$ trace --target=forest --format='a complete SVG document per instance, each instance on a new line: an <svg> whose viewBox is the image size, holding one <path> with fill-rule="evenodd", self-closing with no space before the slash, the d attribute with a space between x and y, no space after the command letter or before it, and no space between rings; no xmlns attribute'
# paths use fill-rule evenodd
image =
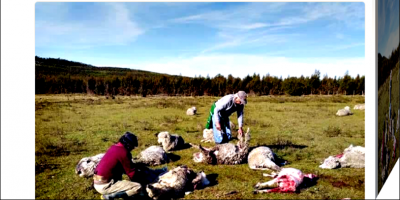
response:
<svg viewBox="0 0 400 200"><path fill-rule="evenodd" d="M396 65L399 61L399 51L400 43L397 48L392 50L392 51L391 55L387 58L379 53L378 54L378 88L380 88L388 77L390 76L390 71L395 68Z"/></svg>
<svg viewBox="0 0 400 200"><path fill-rule="evenodd" d="M314 73L309 76L291 77L282 78L268 74L262 75L258 74L248 75L243 78L233 77L231 74L226 77L220 74L214 77L204 76L189 77L151 72L124 68L110 67L98 67L83 63L57 58L44 58L35 56L35 94L83 93L109 96L120 95L139 95L143 96L152 95L185 96L222 96L228 94L234 93L239 90L243 90L252 95L286 95L297 96L314 94L323 95L335 94L352 95L360 95L365 93L365 75L361 76L351 77L346 71L342 77L330 77L326 74L321 77L320 71L316 69ZM391 56L390 59L383 57L379 61L389 66L395 56ZM391 53L398 55L398 48ZM379 82L381 85L381 76L379 76Z"/></svg>

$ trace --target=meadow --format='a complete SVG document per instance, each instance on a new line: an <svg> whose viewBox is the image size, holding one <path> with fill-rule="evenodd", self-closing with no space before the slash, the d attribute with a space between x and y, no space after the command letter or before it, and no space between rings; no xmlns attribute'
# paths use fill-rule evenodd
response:
<svg viewBox="0 0 400 200"><path fill-rule="evenodd" d="M383 168L381 161L380 163L381 157L381 149L383 136L383 132L385 129L385 122L386 116L389 112L389 89L390 75L378 90L378 138L377 142L378 152L378 172L377 176L378 180L378 191L382 188L383 184L381 176ZM396 128L397 122L398 112L400 100L399 93L399 85L400 87L399 79L399 62L396 66L392 71L392 89L391 93L392 113L392 119L394 119L394 125ZM399 131L394 131L397 139L397 146L395 154L395 159L392 159L393 145L394 140L388 136L389 139L385 145L385 146L389 152L390 160L388 173L390 174L395 164L399 157Z"/></svg>
<svg viewBox="0 0 400 200"><path fill-rule="evenodd" d="M340 199L344 198L365 199L365 170L345 168L332 170L318 168L327 156L339 154L351 144L365 146L365 111L351 110L355 114L339 118L335 113L346 106L353 108L355 104L364 103L364 96L318 95L296 97L284 96L249 96L244 115L244 125L245 131L249 126L251 133L250 147L265 145L269 147L281 158L290 162L286 167L298 168L304 172L317 174L319 179L316 185L302 189L297 193L289 193L253 194L253 186L258 182L264 182L271 179L262 176L263 171L253 171L245 164L230 166L209 165L194 163L191 156L198 150L191 148L173 152L173 161L160 167L166 166L170 169L185 164L197 172L203 170L211 181L211 186L193 192L184 199L213 199L217 198L232 199ZM187 142L199 144L211 104L219 98L215 97L159 97L117 96L113 99L102 96L59 94L61 95L35 95L35 199L99 199L99 195L92 186L92 179L79 178L74 172L75 166L81 158L103 153L128 130L139 137L139 147L131 152L134 157L141 151L150 145L157 145L157 139L153 134L162 131L167 131L181 135ZM186 109L196 105L199 114L193 116L186 116ZM236 113L229 118L237 125ZM208 147L214 145L207 142L204 146ZM237 143L236 138L230 142Z"/></svg>

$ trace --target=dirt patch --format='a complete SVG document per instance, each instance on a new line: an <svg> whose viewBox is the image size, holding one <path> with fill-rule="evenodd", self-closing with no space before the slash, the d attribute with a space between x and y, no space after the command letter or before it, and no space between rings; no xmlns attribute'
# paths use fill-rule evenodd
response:
<svg viewBox="0 0 400 200"><path fill-rule="evenodd" d="M337 187L339 188L346 187L349 185L347 184L342 181L336 181L331 184L335 187Z"/></svg>
<svg viewBox="0 0 400 200"><path fill-rule="evenodd" d="M46 170L52 170L57 169L59 168L59 164L48 164L44 163L46 164L36 164L35 167L35 173L36 175L41 173L45 171Z"/></svg>

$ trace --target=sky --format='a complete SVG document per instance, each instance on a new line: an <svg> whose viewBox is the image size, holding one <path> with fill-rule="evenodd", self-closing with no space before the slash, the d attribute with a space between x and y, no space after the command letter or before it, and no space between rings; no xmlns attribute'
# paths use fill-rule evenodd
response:
<svg viewBox="0 0 400 200"><path fill-rule="evenodd" d="M122 67L191 77L200 76L232 75L241 78L256 73L262 76L268 74L284 78L290 76L309 76L316 70L321 71L321 77L326 74L330 77L342 76L347 72L350 76L365 75L365 7L363 2L339 2L307 3L293 2L289 3L279 2L249 3L177 2L171 3L167 2L151 3L127 2L114 3L98 2L36 2L35 7L35 55L42 57L60 58L98 66ZM386 22L391 24L396 22Z"/></svg>
<svg viewBox="0 0 400 200"><path fill-rule="evenodd" d="M388 58L389 58L393 49L397 48L399 41L399 0L379 0L378 3L378 53Z"/></svg>

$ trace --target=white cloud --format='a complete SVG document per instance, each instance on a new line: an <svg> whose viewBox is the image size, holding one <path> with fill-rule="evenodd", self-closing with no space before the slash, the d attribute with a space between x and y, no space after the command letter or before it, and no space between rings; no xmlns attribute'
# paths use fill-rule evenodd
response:
<svg viewBox="0 0 400 200"><path fill-rule="evenodd" d="M101 3L93 9L99 9L96 21L92 19L82 19L78 22L53 20L52 16L47 16L46 19L37 19L35 24L36 40L36 46L41 47L51 45L56 45L57 47L72 48L81 48L80 46L92 47L92 46L115 45L123 45L135 41L137 37L145 32L145 30L139 27L135 21L133 21L129 11L123 3ZM73 16L73 12L68 14ZM68 13L64 13L65 16Z"/></svg>
<svg viewBox="0 0 400 200"><path fill-rule="evenodd" d="M172 19L171 22L176 23L194 23L212 27L218 30L218 36L224 35L219 38L219 42L203 50L202 53L251 44L258 46L268 44L272 42L277 43L287 42L295 39L295 30L287 34L281 33L271 34L272 31L278 31L289 28L299 27L305 24L316 20L325 19L330 19L329 23L339 27L347 26L349 28L364 28L364 4L360 2L358 3L316 3L300 4L296 3L286 4L275 3L249 4L245 6L239 6L224 10L200 12L187 16ZM339 34L336 36L339 40L344 38L344 34ZM290 10L290 14L284 14Z"/></svg>
<svg viewBox="0 0 400 200"><path fill-rule="evenodd" d="M263 75L269 74L275 76L281 76L285 79L288 75L293 76L310 76L317 69L323 74L327 74L331 77L338 76L343 76L346 71L349 71L349 75L356 76L357 74L364 75L365 63L365 58L301 58L301 59L281 57L256 55L236 54L215 54L213 55L204 55L187 58L177 58L161 59L157 61L151 62L132 64L123 63L117 64L110 63L108 66L112 66L125 67L163 73L188 76L194 77L196 75L206 76L208 74L212 77L218 74L227 75L232 74L233 76L242 78L249 74L257 73Z"/></svg>
<svg viewBox="0 0 400 200"><path fill-rule="evenodd" d="M350 43L352 44L339 45L331 46L327 46L328 49L332 51L342 50L356 47L361 46L365 46L365 44L363 43Z"/></svg>

